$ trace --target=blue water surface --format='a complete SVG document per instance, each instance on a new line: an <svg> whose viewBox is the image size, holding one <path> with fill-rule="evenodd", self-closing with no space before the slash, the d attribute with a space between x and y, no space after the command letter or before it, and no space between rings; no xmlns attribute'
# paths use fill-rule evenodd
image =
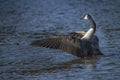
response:
<svg viewBox="0 0 120 80"><path fill-rule="evenodd" d="M120 0L65 0L0 0L0 80L120 80ZM91 14L95 21L97 25L97 29L96 34L99 38L100 44L100 49L104 55L105 56L98 56L89 58L81 59L77 57L62 51L53 49L49 49L40 47L35 47L28 45L34 40L36 40L46 38L51 36L63 34L63 35L74 31L85 30L89 30L90 26L89 22L84 20L80 19L85 13L87 13Z"/></svg>

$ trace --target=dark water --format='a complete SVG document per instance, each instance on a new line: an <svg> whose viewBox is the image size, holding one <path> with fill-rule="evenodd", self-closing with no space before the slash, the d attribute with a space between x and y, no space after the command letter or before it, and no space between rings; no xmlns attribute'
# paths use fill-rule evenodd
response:
<svg viewBox="0 0 120 80"><path fill-rule="evenodd" d="M120 80L120 0L89 0L91 1L85 0L0 0L0 80ZM85 13L90 13L94 18L97 25L97 30L96 35L99 37L100 41L100 48L104 55L105 56L91 57L93 58L80 59L72 55L66 53L59 50L49 49L38 47L33 47L29 45L33 40L40 39L51 36L61 34L66 34L73 31L82 30L88 30L89 23L83 20L80 20L80 17Z"/></svg>

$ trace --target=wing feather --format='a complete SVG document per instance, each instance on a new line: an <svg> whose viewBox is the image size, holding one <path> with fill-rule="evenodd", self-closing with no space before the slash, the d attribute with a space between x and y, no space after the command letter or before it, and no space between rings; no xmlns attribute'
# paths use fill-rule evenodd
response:
<svg viewBox="0 0 120 80"><path fill-rule="evenodd" d="M53 37L40 40L37 40L33 42L32 43L31 45L35 46L39 46L48 48L59 49L70 53L74 55L77 55L78 54L78 50L80 50L80 39L79 38L67 35L63 36L57 36Z"/></svg>

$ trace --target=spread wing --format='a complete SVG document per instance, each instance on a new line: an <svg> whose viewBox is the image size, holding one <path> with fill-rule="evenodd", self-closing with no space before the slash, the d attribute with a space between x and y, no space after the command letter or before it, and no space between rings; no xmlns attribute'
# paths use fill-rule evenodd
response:
<svg viewBox="0 0 120 80"><path fill-rule="evenodd" d="M40 46L48 48L59 49L70 53L74 55L79 56L80 54L81 49L80 44L81 41L80 38L75 37L70 35L65 35L63 36L55 36L53 37L40 40L38 40L34 41L31 45L36 46Z"/></svg>

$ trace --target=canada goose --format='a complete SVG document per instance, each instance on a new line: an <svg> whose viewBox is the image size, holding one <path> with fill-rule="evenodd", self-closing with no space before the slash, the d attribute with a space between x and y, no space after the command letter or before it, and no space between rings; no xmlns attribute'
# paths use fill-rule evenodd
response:
<svg viewBox="0 0 120 80"><path fill-rule="evenodd" d="M99 42L98 37L94 35L94 34L96 30L96 25L94 21L90 15L89 14L85 14L83 18L86 19L88 19L92 25L92 26L87 32L83 31L78 31L70 33L67 35L63 35L55 36L48 38L40 40L33 41L31 44L31 45L36 46L40 46L48 48L59 49L70 53L76 56L81 57L93 56L98 55L102 55L101 51L99 49Z"/></svg>

